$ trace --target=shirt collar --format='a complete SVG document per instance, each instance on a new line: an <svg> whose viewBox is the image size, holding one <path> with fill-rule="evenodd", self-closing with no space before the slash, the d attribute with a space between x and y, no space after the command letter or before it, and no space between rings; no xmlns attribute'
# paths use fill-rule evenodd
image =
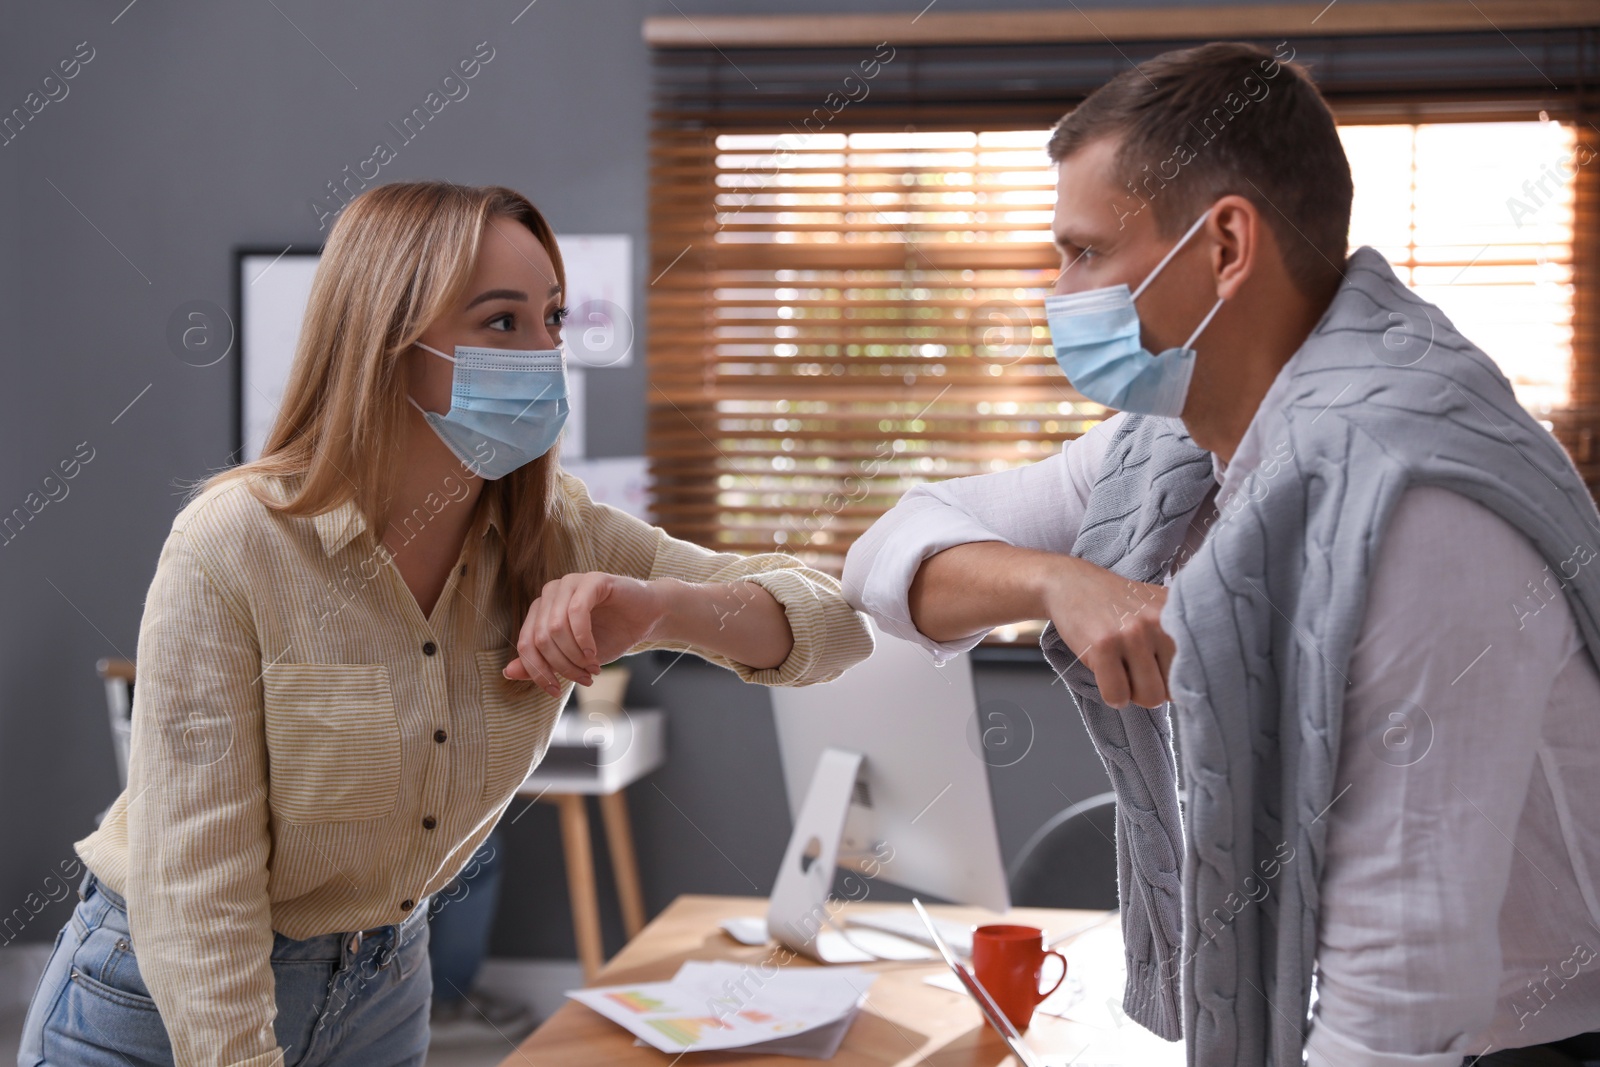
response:
<svg viewBox="0 0 1600 1067"><path fill-rule="evenodd" d="M353 498L331 510L315 516L311 520L327 555L332 556L367 528L367 520Z"/></svg>
<svg viewBox="0 0 1600 1067"><path fill-rule="evenodd" d="M357 503L352 499L331 510L313 517L311 521L326 554L330 556L339 551L367 529L368 523ZM491 484L485 486L478 499L473 523L469 527L469 536L484 537L491 528L504 538L504 523L500 489Z"/></svg>

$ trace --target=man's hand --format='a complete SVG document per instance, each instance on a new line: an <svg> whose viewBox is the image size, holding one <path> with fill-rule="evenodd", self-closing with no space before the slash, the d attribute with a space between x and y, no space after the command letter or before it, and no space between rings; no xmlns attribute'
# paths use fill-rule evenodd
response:
<svg viewBox="0 0 1600 1067"><path fill-rule="evenodd" d="M1042 618L1052 619L1065 644L1093 671L1104 702L1119 708L1131 702L1151 709L1169 699L1165 678L1176 646L1160 627L1159 617L1167 594L1163 586L1134 582L1074 557L995 542L975 542L951 547L924 560L909 590L908 605L914 625L928 638L942 642L961 640L996 626Z"/></svg>
<svg viewBox="0 0 1600 1067"><path fill-rule="evenodd" d="M1122 708L1130 702L1146 708L1155 708L1169 699L1166 679L1176 645L1160 626L1160 614L1168 593L1164 586L1136 582L1071 557L1060 557L1076 564L1046 572L1042 594L1046 616L1052 620L1065 644L1092 670L1105 704Z"/></svg>
<svg viewBox="0 0 1600 1067"><path fill-rule="evenodd" d="M504 675L511 680L533 680L553 696L558 696L566 678L588 686L603 664L616 659L641 642L651 638L667 612L667 603L659 584L602 572L573 573L547 583L528 611L517 642L518 657L505 666Z"/></svg>

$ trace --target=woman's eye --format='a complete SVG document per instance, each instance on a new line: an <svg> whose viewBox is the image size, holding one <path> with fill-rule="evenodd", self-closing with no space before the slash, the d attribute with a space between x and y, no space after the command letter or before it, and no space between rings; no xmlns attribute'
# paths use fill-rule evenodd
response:
<svg viewBox="0 0 1600 1067"><path fill-rule="evenodd" d="M550 312L546 320L546 325L552 326L558 328L562 326L569 314L569 308L565 306L561 306L554 309Z"/></svg>
<svg viewBox="0 0 1600 1067"><path fill-rule="evenodd" d="M489 328L508 332L515 330L515 317L513 313L508 312L494 317L486 324Z"/></svg>

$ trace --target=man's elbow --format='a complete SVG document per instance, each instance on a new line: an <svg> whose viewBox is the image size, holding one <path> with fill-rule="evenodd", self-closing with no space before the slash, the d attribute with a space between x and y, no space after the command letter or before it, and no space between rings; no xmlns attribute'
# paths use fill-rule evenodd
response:
<svg viewBox="0 0 1600 1067"><path fill-rule="evenodd" d="M858 611L866 611L865 594L871 568L872 553L866 545L867 537L871 532L871 528L853 543L847 552L840 580L843 595L850 606Z"/></svg>

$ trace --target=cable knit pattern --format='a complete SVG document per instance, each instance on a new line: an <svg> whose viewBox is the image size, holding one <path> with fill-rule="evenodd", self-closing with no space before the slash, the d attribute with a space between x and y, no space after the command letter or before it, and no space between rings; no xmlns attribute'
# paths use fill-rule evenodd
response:
<svg viewBox="0 0 1600 1067"><path fill-rule="evenodd" d="M1443 314L1408 291L1377 252L1362 247L1349 258L1344 282L1320 323L1279 375L1286 399L1263 438L1280 442L1274 459L1218 495L1219 518L1172 584L1161 621L1178 646L1169 677L1187 797L1182 885L1182 1021L1192 1067L1290 1067L1301 1063L1315 953L1327 810L1337 799L1334 787L1346 675L1380 541L1400 495L1412 486L1438 486L1489 507L1524 535L1559 576L1590 656L1600 661L1600 568L1583 565L1600 544L1600 512L1557 442L1518 404L1508 382L1488 357L1459 335ZM1158 808L1155 828L1136 818L1120 824L1119 853L1159 855L1172 847L1172 826ZM1173 772L1170 752L1129 743L1139 769L1122 777L1159 797ZM1127 508L1135 525L1124 552L1148 561L1169 557L1170 523L1139 524L1142 508ZM1130 943L1128 1004L1147 1004L1167 994ZM1154 486L1164 463L1144 463L1149 489L1112 482L1123 499L1172 495ZM1160 434L1129 430L1130 449L1147 442L1154 458ZM1150 894L1153 910L1170 907L1171 893ZM1146 908L1145 898L1124 893L1124 907ZM1245 879L1272 890L1257 901ZM1150 929L1166 930L1166 918L1152 913Z"/></svg>
<svg viewBox="0 0 1600 1067"><path fill-rule="evenodd" d="M1129 1016L1168 1041L1181 1037L1176 961L1181 942L1179 861L1183 850L1168 708L1118 710L1103 703L1092 671L1067 648L1052 622L1041 637L1041 650L1070 690L1117 793L1117 849L1119 900L1129 976L1123 1006ZM1181 546L1193 516L1216 483L1210 455L1196 446L1176 419L1130 415L1110 442L1093 489L1071 555L1139 582L1160 582Z"/></svg>

